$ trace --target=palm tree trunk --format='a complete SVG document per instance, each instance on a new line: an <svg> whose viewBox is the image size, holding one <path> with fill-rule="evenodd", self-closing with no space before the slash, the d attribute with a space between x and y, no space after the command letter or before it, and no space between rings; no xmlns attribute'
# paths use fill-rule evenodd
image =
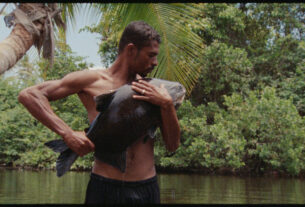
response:
<svg viewBox="0 0 305 207"><path fill-rule="evenodd" d="M0 74L1 74L15 65L19 59L21 59L34 43L33 36L33 35L28 32L21 24L16 24L9 36L4 40L0 43Z"/></svg>
<svg viewBox="0 0 305 207"><path fill-rule="evenodd" d="M61 9L58 9L56 3L46 5L43 3L20 3L17 7L13 12L6 16L7 20L5 20L8 26L15 25L11 33L5 40L0 43L0 75L15 65L19 59L21 59L30 48L33 44L37 48L39 53L42 46L43 48L43 57L49 59L52 66L54 54L54 42L53 25L52 20L53 18L57 26L65 29L65 25L61 18L60 13Z"/></svg>

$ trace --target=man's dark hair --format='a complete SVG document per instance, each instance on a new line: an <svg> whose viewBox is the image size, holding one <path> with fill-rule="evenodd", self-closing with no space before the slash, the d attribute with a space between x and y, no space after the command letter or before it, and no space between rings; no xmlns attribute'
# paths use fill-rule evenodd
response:
<svg viewBox="0 0 305 207"><path fill-rule="evenodd" d="M123 50L127 44L132 43L136 46L138 50L139 50L145 46L149 46L149 45L152 40L156 40L159 44L161 43L161 39L159 34L149 25L143 21L133 21L126 26L125 30L124 30L119 43L119 49L118 53L120 54Z"/></svg>

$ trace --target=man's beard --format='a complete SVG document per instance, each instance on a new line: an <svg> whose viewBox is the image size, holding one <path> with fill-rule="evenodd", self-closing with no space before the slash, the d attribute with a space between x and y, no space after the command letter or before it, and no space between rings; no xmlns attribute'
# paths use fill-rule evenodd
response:
<svg viewBox="0 0 305 207"><path fill-rule="evenodd" d="M139 75L142 77L146 77L148 75L145 73L140 73Z"/></svg>
<svg viewBox="0 0 305 207"><path fill-rule="evenodd" d="M148 68L145 72L139 74L143 77L146 77L147 75L147 74L151 73L154 69L154 67L150 67L152 68ZM149 72L146 72L147 71Z"/></svg>

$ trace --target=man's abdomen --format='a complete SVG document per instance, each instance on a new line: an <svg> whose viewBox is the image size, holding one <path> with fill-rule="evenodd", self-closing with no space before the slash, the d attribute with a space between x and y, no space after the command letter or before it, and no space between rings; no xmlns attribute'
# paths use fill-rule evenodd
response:
<svg viewBox="0 0 305 207"><path fill-rule="evenodd" d="M94 165L92 171L93 173L109 178L119 180L132 181L136 181L148 179L156 175L155 167L154 165L154 161L153 144L154 140L149 140L144 144L142 138L135 143L127 149L126 164L126 169L124 173L123 173L118 169L108 164L97 159L95 159Z"/></svg>

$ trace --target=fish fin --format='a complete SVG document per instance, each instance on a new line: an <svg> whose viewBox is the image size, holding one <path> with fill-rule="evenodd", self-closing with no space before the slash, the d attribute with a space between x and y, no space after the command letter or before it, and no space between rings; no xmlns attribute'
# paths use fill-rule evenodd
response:
<svg viewBox="0 0 305 207"><path fill-rule="evenodd" d="M112 92L109 93L105 94L104 94L94 97L94 99L96 103L96 110L100 112L104 112L107 109L113 98L113 96L116 91Z"/></svg>
<svg viewBox="0 0 305 207"><path fill-rule="evenodd" d="M153 126L149 129L148 130L148 134L144 137L143 142L143 143L147 143L146 142L148 139L149 138L153 139L154 138L156 134L156 130L158 126L159 125L155 125Z"/></svg>
<svg viewBox="0 0 305 207"><path fill-rule="evenodd" d="M53 151L61 153L57 159L56 164L57 176L60 177L68 171L76 159L77 159L78 155L69 148L62 139L58 139L60 140L53 140L46 143L45 144L45 145L53 150Z"/></svg>
<svg viewBox="0 0 305 207"><path fill-rule="evenodd" d="M56 164L57 176L60 177L66 173L67 172L78 157L78 155L70 149L68 149L61 153L56 162Z"/></svg>
<svg viewBox="0 0 305 207"><path fill-rule="evenodd" d="M101 161L102 161L113 166L114 167L118 168L121 172L125 172L126 166L126 150L122 152L95 152L95 157Z"/></svg>
<svg viewBox="0 0 305 207"><path fill-rule="evenodd" d="M53 140L45 143L45 145L53 150L53 151L58 152L60 153L65 151L65 150L69 149L68 147L62 139L57 139L59 140Z"/></svg>

